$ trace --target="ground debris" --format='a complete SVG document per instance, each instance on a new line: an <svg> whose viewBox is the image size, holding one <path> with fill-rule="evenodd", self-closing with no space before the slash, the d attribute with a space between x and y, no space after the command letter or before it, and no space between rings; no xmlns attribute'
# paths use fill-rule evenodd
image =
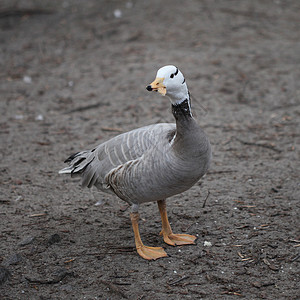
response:
<svg viewBox="0 0 300 300"><path fill-rule="evenodd" d="M35 8L31 9L32 8L23 8L21 9L11 9L1 10L0 13L0 18L19 17L33 15L44 15L56 13L52 10Z"/></svg>
<svg viewBox="0 0 300 300"><path fill-rule="evenodd" d="M0 199L0 203L7 204L11 203L10 202L10 200L2 199Z"/></svg>
<svg viewBox="0 0 300 300"><path fill-rule="evenodd" d="M34 278L26 276L25 277L30 283L41 284L54 284L58 283L63 280L66 276L74 276L74 272L71 272L65 269L61 269L56 272L52 274L52 278L46 279L38 278Z"/></svg>
<svg viewBox="0 0 300 300"><path fill-rule="evenodd" d="M107 127L101 127L102 130L105 131L119 132L123 132L125 131L121 128Z"/></svg>
<svg viewBox="0 0 300 300"><path fill-rule="evenodd" d="M28 216L30 217L38 217L45 216L48 214L46 213L35 213L37 214L32 214Z"/></svg>
<svg viewBox="0 0 300 300"><path fill-rule="evenodd" d="M189 276L183 276L180 278L175 280L168 283L170 286L173 285L175 285L180 282L184 280L189 278Z"/></svg>
<svg viewBox="0 0 300 300"><path fill-rule="evenodd" d="M126 299L128 299L127 295L119 288L113 283L105 280L100 280L100 282L109 288L111 292L112 292Z"/></svg>
<svg viewBox="0 0 300 300"><path fill-rule="evenodd" d="M202 208L205 208L207 200L210 194L210 193L209 189L206 197L203 203Z"/></svg>
<svg viewBox="0 0 300 300"><path fill-rule="evenodd" d="M64 261L65 264L67 264L74 261L76 259L74 258Z"/></svg>
<svg viewBox="0 0 300 300"><path fill-rule="evenodd" d="M275 285L275 283L273 282L264 282L266 283L256 281L251 283L253 284L252 285L257 288L265 287L273 285Z"/></svg>
<svg viewBox="0 0 300 300"><path fill-rule="evenodd" d="M32 243L35 239L35 238L34 236L31 236L27 237L21 241L18 245L20 246L24 246Z"/></svg>
<svg viewBox="0 0 300 300"><path fill-rule="evenodd" d="M269 262L265 256L262 260L264 263L265 264L272 270L274 271L278 271L279 269L280 268L274 265L274 264Z"/></svg>
<svg viewBox="0 0 300 300"><path fill-rule="evenodd" d="M61 238L59 234L55 233L56 234L51 235L49 239L48 240L48 244L51 245L55 243L57 243L61 241Z"/></svg>
<svg viewBox="0 0 300 300"><path fill-rule="evenodd" d="M230 290L226 291L224 291L220 294L234 295L237 296L241 296L243 295L239 292L234 291Z"/></svg>
<svg viewBox="0 0 300 300"><path fill-rule="evenodd" d="M297 255L293 257L290 261L293 262L299 259L300 257L300 253L297 254Z"/></svg>
<svg viewBox="0 0 300 300"><path fill-rule="evenodd" d="M7 280L11 277L11 275L9 271L6 267L2 266L0 266L0 285L1 285Z"/></svg>
<svg viewBox="0 0 300 300"><path fill-rule="evenodd" d="M273 152L281 153L282 151L278 149L272 144L261 143L257 142L258 143L254 142L250 142L242 140L236 137L235 138L236 140L245 145L261 147L269 149L275 151Z"/></svg>
<svg viewBox="0 0 300 300"><path fill-rule="evenodd" d="M82 112L88 110L97 108L101 106L109 105L109 103L98 102L98 103L86 105L87 106L81 106L70 110L64 113L67 114L68 114L76 112Z"/></svg>
<svg viewBox="0 0 300 300"><path fill-rule="evenodd" d="M3 261L2 265L5 266L14 265L20 262L21 260L22 262L22 256L18 253L13 253L13 254L8 257L8 258Z"/></svg>

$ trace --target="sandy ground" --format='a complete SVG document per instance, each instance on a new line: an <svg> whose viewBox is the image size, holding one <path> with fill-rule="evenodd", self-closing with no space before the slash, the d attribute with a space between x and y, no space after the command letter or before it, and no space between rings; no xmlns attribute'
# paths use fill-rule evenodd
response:
<svg viewBox="0 0 300 300"><path fill-rule="evenodd" d="M176 1L77 1L7 0L0 3L1 49L1 111L0 132L1 136L0 261L0 299L167 299L299 299L300 224L299 220L300 72L300 2L292 1ZM151 262L145 261L136 254L128 209L121 200L98 192L80 188L78 180L58 175L57 171L64 167L63 160L74 152L90 148L119 133L152 123L173 121L168 99L146 91L145 86L154 79L157 69L166 64L176 64L185 75L190 90L197 102L193 103L194 113L209 136L213 147L213 162L209 173L189 191L168 199L169 218L175 231L198 235L197 245L174 247L165 245L158 234L161 226L159 213L155 202L141 206L141 234L145 243L152 246L164 246L170 257Z"/></svg>

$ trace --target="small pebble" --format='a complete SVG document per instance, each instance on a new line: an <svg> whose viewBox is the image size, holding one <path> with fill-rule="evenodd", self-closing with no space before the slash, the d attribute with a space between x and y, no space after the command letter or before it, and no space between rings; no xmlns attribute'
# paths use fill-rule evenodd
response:
<svg viewBox="0 0 300 300"><path fill-rule="evenodd" d="M55 243L57 243L61 241L61 237L56 233L56 234L51 235L49 239L48 240L48 244L51 245Z"/></svg>
<svg viewBox="0 0 300 300"><path fill-rule="evenodd" d="M95 206L99 206L103 204L103 200L100 200L96 202L95 205Z"/></svg>
<svg viewBox="0 0 300 300"><path fill-rule="evenodd" d="M29 76L24 76L23 79L24 82L28 84L31 84L32 82L32 78Z"/></svg>
<svg viewBox="0 0 300 300"><path fill-rule="evenodd" d="M207 247L211 247L212 245L212 243L208 241L204 241L204 246Z"/></svg>
<svg viewBox="0 0 300 300"><path fill-rule="evenodd" d="M40 114L36 116L35 120L39 121L43 121L44 119L43 115L41 114Z"/></svg>
<svg viewBox="0 0 300 300"><path fill-rule="evenodd" d="M15 115L14 117L16 120L20 120L24 119L24 116L20 114L21 115Z"/></svg>
<svg viewBox="0 0 300 300"><path fill-rule="evenodd" d="M23 196L19 195L20 196L16 196L18 197L14 200L17 202L21 200L23 200Z"/></svg>
<svg viewBox="0 0 300 300"><path fill-rule="evenodd" d="M115 11L114 9L114 14L115 18L121 18L122 16L122 11L120 9L116 9Z"/></svg>
<svg viewBox="0 0 300 300"><path fill-rule="evenodd" d="M21 241L18 245L20 246L24 246L30 244L34 241L35 237L31 236L30 236L26 238Z"/></svg>

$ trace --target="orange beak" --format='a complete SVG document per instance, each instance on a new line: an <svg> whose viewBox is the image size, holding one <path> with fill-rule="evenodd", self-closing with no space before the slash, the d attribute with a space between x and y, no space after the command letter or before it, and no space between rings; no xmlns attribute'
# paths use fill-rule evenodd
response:
<svg viewBox="0 0 300 300"><path fill-rule="evenodd" d="M161 78L157 77L151 84L146 87L147 90L150 91L154 91L158 92L162 95L165 96L166 94L166 88L164 84L163 85L164 78Z"/></svg>

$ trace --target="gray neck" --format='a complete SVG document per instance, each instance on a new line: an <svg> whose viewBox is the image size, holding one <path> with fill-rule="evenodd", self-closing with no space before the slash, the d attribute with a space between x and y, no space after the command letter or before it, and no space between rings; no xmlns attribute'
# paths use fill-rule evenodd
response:
<svg viewBox="0 0 300 300"><path fill-rule="evenodd" d="M172 112L176 121L176 133L174 137L174 139L178 141L182 141L186 139L189 135L189 133L191 129L195 125L195 121L192 115L191 111L190 100L188 99L183 100L183 101L176 105L172 104Z"/></svg>

